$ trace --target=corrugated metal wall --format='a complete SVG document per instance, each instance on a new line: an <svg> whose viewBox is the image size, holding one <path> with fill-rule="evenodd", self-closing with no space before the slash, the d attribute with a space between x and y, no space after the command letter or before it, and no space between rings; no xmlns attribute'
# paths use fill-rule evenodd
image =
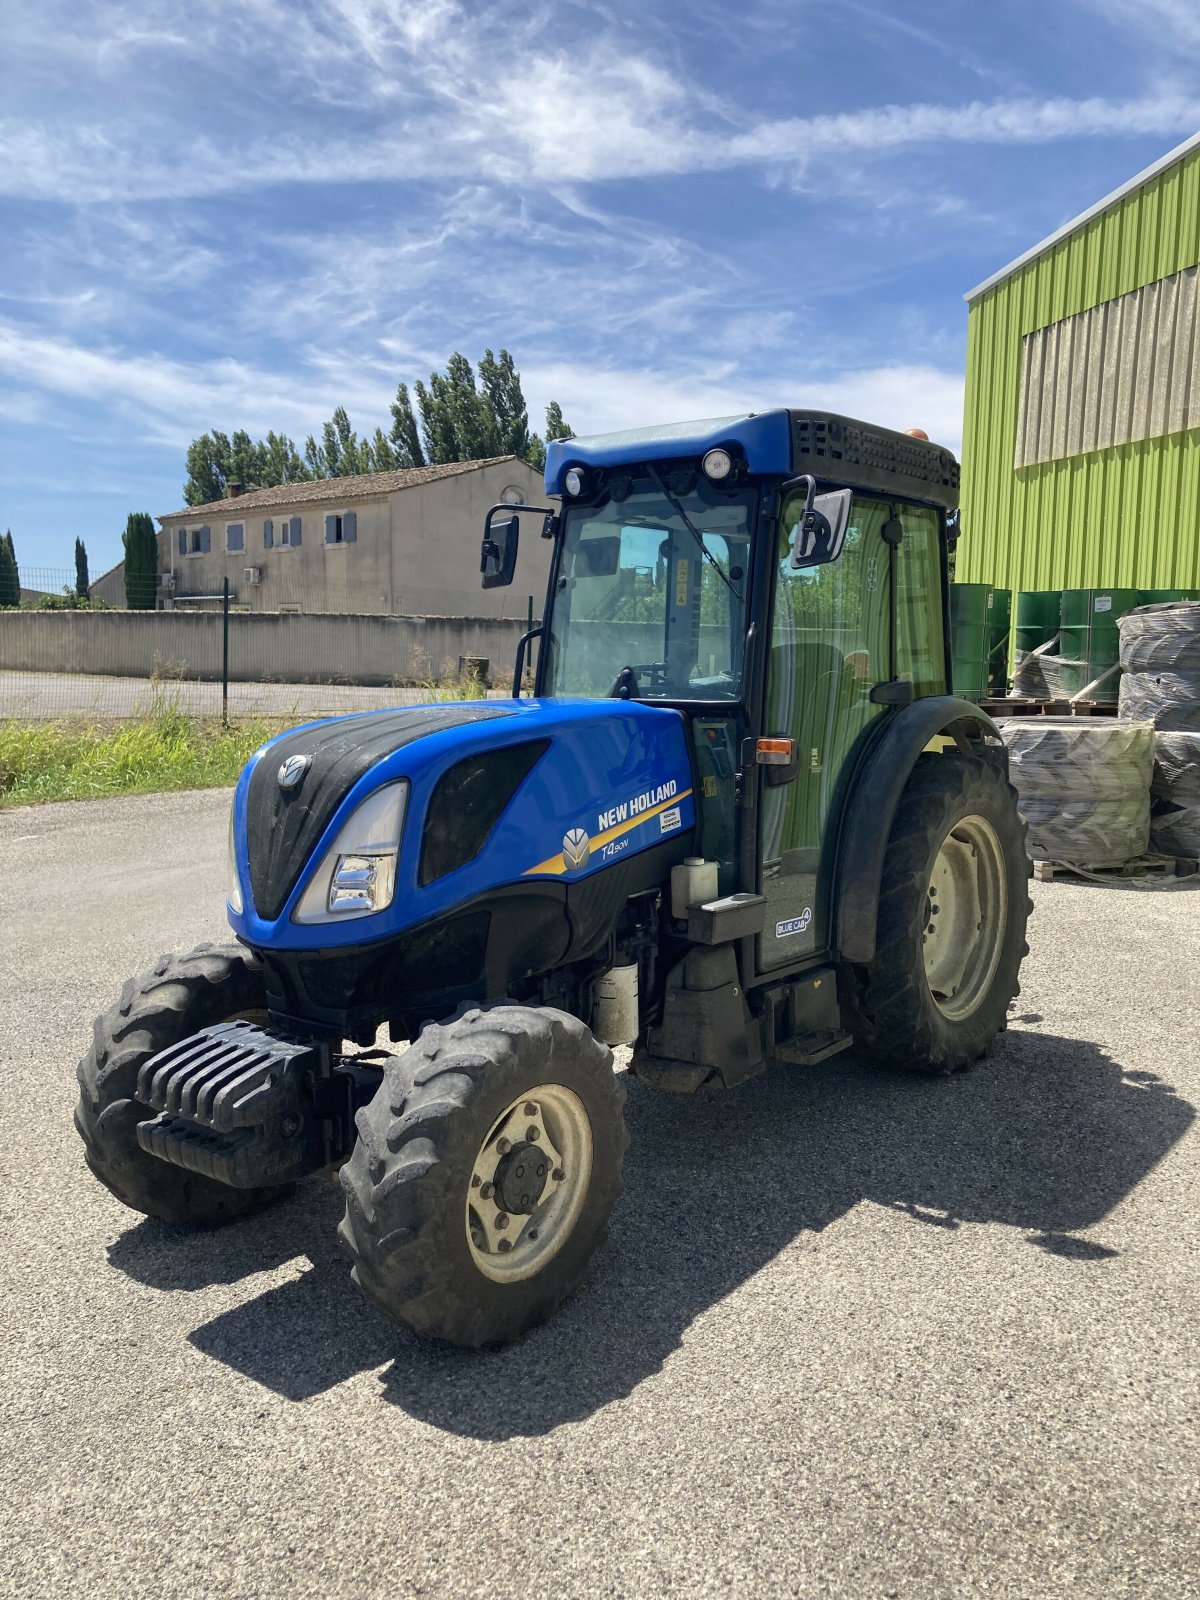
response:
<svg viewBox="0 0 1200 1600"><path fill-rule="evenodd" d="M1058 409L1046 435L1039 416L1036 452L1041 456L1043 440L1055 457L1015 468L1019 438L1029 438L1022 411L1027 337L1200 265L1200 152L1194 151L970 305L963 461L963 530L955 573L961 581L988 581L1014 590L1115 585L1137 587L1200 586L1200 433L1190 412L1187 431L1136 438L1094 449L1060 453L1058 446L1085 440L1086 404L1079 362L1071 358L1066 386L1080 421L1067 423L1068 411ZM1153 364L1125 372L1127 414L1154 416ZM1197 360L1195 299L1188 360ZM1143 403L1129 385L1150 390Z"/></svg>

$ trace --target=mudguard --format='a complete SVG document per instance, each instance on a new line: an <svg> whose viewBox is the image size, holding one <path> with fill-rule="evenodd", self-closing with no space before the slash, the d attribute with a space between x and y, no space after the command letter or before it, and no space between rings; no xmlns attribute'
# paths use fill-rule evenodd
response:
<svg viewBox="0 0 1200 1600"><path fill-rule="evenodd" d="M226 909L233 932L252 947L266 951L330 951L387 940L505 887L585 882L661 843L690 841L696 820L686 719L673 709L610 700L526 699L411 708L333 719L293 730L264 745L243 771L234 798L233 854L244 910ZM376 789L402 778L409 784L392 904L378 913L311 924L291 920L305 889L352 812ZM492 765L511 790L463 799L457 773L482 771L486 788ZM280 784L289 762L300 780ZM454 846L460 811L461 806L462 848ZM488 824L483 838L477 821L482 809Z"/></svg>
<svg viewBox="0 0 1200 1600"><path fill-rule="evenodd" d="M997 724L975 704L952 696L935 696L920 699L882 720L882 731L854 782L843 823L835 883L836 952L844 960L865 964L875 955L879 893L887 844L898 803L914 764L931 739L946 731L976 738L991 736L1005 765L1007 757Z"/></svg>

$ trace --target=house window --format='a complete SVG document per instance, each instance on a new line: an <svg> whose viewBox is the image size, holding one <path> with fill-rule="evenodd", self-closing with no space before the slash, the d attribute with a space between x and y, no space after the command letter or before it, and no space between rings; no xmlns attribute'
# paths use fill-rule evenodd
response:
<svg viewBox="0 0 1200 1600"><path fill-rule="evenodd" d="M324 541L326 545L339 545L356 541L357 534L356 525L356 512L327 513L324 520Z"/></svg>
<svg viewBox="0 0 1200 1600"><path fill-rule="evenodd" d="M225 524L225 546L227 553L244 553L244 524L240 523Z"/></svg>
<svg viewBox="0 0 1200 1600"><path fill-rule="evenodd" d="M280 527L280 543L281 547L290 547L292 542L291 535L291 518L281 520Z"/></svg>

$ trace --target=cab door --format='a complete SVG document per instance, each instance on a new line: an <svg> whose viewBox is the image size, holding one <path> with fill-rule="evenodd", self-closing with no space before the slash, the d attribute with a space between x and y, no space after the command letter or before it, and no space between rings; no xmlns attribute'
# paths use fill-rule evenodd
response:
<svg viewBox="0 0 1200 1600"><path fill-rule="evenodd" d="M767 899L765 927L760 941L760 970L792 965L828 946L830 898L837 819L858 753L885 708L869 699L872 687L893 675L892 592L893 566L883 532L894 510L886 501L855 495L841 556L829 564L795 570L788 560L802 504L784 507L773 573L773 596L763 735L794 739L800 770L792 781L772 788L772 768L760 768L759 842L761 891Z"/></svg>

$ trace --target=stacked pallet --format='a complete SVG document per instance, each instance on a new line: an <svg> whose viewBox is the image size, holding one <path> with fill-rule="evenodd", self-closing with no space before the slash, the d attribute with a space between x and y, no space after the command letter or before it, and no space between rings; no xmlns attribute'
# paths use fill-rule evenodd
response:
<svg viewBox="0 0 1200 1600"><path fill-rule="evenodd" d="M1143 607L1120 618L1122 677L1118 717L1131 724L1149 722L1154 730L1153 811L1151 821L1151 845L1165 855L1200 858L1200 602L1184 602Z"/></svg>

